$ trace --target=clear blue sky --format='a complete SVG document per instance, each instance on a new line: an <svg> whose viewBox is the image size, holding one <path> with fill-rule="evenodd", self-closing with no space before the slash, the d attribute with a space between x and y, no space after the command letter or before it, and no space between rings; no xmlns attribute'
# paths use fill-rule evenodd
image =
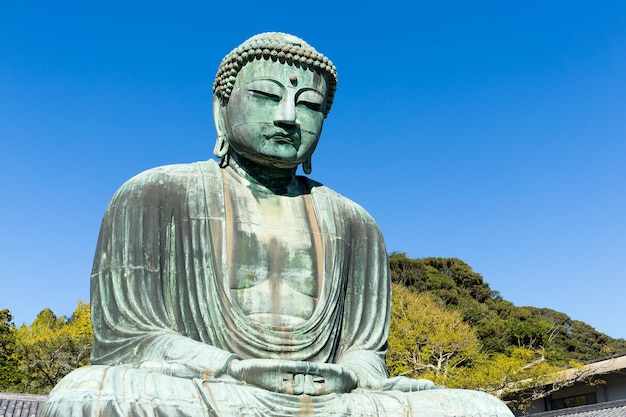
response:
<svg viewBox="0 0 626 417"><path fill-rule="evenodd" d="M401 251L412 257L457 257L468 263L507 299L517 304L557 309L614 337L626 337L625 306L626 276L626 1L503 1L267 2L258 0L246 2L5 1L0 6L0 308L9 308L18 324L32 322L38 312L48 306L59 315L71 315L78 300L89 300L89 276L100 221L112 193L128 178L153 166L210 159L215 136L211 114L211 84L221 58L246 38L263 31L285 31L300 36L334 60L339 72L338 93L313 162L313 177L363 205L381 225L389 251Z"/></svg>

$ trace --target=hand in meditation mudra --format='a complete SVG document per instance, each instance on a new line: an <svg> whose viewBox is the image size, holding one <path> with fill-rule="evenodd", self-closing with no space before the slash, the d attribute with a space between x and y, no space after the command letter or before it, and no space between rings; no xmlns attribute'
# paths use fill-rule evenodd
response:
<svg viewBox="0 0 626 417"><path fill-rule="evenodd" d="M431 381L388 377L385 361L390 305L390 282L387 255L379 229L364 209L328 188L305 177L295 176L299 164L307 175L311 170L311 159L335 94L337 76L334 64L301 39L282 33L264 33L247 40L223 59L214 82L213 112L218 137L214 152L220 160L154 168L127 181L114 196L103 219L91 279L91 308L95 338L91 366L77 369L62 380L52 392L41 415L49 417L108 416L464 416L511 416L507 407L494 397L478 392L438 388Z"/></svg>

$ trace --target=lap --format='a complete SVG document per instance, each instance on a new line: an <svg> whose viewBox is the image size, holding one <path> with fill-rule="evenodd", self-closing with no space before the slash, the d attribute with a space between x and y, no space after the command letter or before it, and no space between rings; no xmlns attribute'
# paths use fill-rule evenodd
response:
<svg viewBox="0 0 626 417"><path fill-rule="evenodd" d="M104 415L113 417L148 416L170 416L175 417L198 416L209 416L213 415L199 394L192 380L172 377L166 375L123 366L101 366L96 365L80 368L67 375L51 392L43 408L42 417L76 417Z"/></svg>
<svg viewBox="0 0 626 417"><path fill-rule="evenodd" d="M42 413L42 417L84 417L102 415L114 417L151 416L187 417L214 416L289 416L300 415L323 416L329 415L344 416L372 416L403 417L410 416L433 417L470 416L508 417L512 415L506 406L494 397L480 392L463 390L438 389L406 393L398 391L378 391L356 390L348 394L334 394L319 396L293 395L274 393L250 386L224 381L206 381L186 379L124 366L91 366L77 369L63 379L51 393Z"/></svg>

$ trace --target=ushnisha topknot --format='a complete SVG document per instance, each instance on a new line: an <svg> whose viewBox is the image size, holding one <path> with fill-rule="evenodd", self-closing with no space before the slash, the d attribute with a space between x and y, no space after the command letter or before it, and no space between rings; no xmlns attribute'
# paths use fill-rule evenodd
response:
<svg viewBox="0 0 626 417"><path fill-rule="evenodd" d="M218 69L213 86L213 93L220 98L222 104L227 103L233 88L237 74L243 66L254 60L269 59L327 74L328 84L328 91L326 100L325 117L330 110L336 90L337 80L336 68L328 58L318 52L311 46L303 40L293 35L277 32L267 32L253 36L231 51L222 61Z"/></svg>

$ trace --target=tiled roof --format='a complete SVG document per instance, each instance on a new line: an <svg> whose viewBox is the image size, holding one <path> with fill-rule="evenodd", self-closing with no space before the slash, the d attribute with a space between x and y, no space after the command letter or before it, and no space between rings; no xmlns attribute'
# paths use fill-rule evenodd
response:
<svg viewBox="0 0 626 417"><path fill-rule="evenodd" d="M614 401L605 402L589 405L567 408L539 413L533 414L532 417L626 417L626 399ZM43 395L22 394L12 393L4 393L0 392L0 417L37 417L47 396Z"/></svg>
<svg viewBox="0 0 626 417"><path fill-rule="evenodd" d="M615 401L606 402L576 407L566 408L534 414L531 417L626 417L626 400L617 400Z"/></svg>
<svg viewBox="0 0 626 417"><path fill-rule="evenodd" d="M22 394L12 393L4 393L0 392L0 417L37 417L47 396L43 395Z"/></svg>

